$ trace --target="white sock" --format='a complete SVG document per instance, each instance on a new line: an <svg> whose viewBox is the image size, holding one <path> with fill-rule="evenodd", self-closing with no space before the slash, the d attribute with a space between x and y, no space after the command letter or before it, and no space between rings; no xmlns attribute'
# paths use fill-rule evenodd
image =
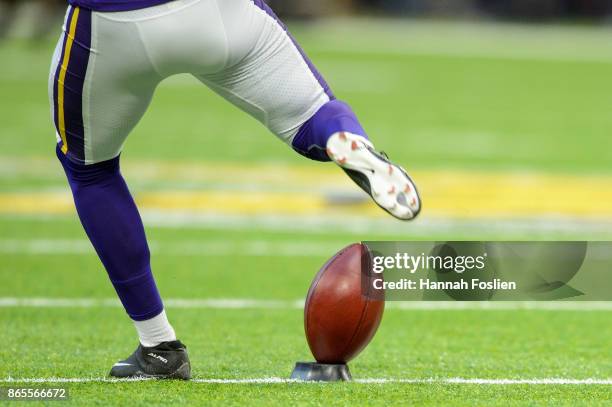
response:
<svg viewBox="0 0 612 407"><path fill-rule="evenodd" d="M170 325L164 310L158 315L150 319L142 321L133 321L141 343L145 347L153 347L159 345L161 342L172 341L176 340L175 332L171 325Z"/></svg>

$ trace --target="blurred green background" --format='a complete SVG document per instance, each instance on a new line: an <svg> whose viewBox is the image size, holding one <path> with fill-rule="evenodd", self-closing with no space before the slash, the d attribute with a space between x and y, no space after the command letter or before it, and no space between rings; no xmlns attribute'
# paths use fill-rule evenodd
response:
<svg viewBox="0 0 612 407"><path fill-rule="evenodd" d="M175 76L161 84L147 114L127 141L122 160L127 180L141 203L144 216L159 212L207 218L202 225L211 226L218 214L241 217L244 225L252 225L249 215L284 216L289 225L291 214L277 213L282 201L258 211L249 207L249 196L239 196L241 187L259 192L258 199L272 203L271 192L296 197L284 207L302 221L309 214L323 226L327 219L377 235L391 232L402 237L451 235L468 237L601 239L611 236L612 202L612 150L606 147L612 126L610 80L612 50L606 5L566 1L546 10L539 1L531 7L507 1L505 7L488 2L464 1L459 3L382 1L372 2L283 3L278 10L288 17L292 32L331 85L338 97L352 104L374 143L411 172L421 190L425 208L420 220L406 226L387 219L332 166L311 162L295 154L260 125L188 76ZM63 176L53 154L55 140L48 107L47 90L48 64L59 27L56 19L45 34L26 29L36 19L35 2L23 2L13 26L0 45L1 128L0 214L34 217L72 214ZM236 193L223 199L240 202L232 211L211 203L210 196L231 190ZM337 213L344 208L355 217L343 223ZM190 196L176 201L176 189ZM221 179L218 174L231 168L231 176ZM158 190L165 196L140 194ZM309 205L318 209L309 211L299 209Z"/></svg>

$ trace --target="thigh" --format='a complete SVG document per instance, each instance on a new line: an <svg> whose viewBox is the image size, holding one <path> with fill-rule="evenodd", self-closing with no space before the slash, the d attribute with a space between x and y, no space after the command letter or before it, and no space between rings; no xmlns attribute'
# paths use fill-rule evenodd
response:
<svg viewBox="0 0 612 407"><path fill-rule="evenodd" d="M334 98L325 81L282 23L265 3L259 0L217 0L226 31L228 42L228 64L225 69L213 74L197 74L198 78L212 89L260 121L282 140L290 142L302 124L307 120L323 105Z"/></svg>
<svg viewBox="0 0 612 407"><path fill-rule="evenodd" d="M102 14L70 6L64 26L64 30L54 56L50 75L49 88L53 118L62 152L75 162L89 164L109 160L119 155L125 139L141 118L149 104L156 86L160 79L150 65L138 36L133 27L126 23L117 23L101 18Z"/></svg>

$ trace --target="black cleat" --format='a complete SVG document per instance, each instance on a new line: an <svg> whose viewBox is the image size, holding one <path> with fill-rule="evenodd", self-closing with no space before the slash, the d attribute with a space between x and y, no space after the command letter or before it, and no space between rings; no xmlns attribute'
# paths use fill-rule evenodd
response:
<svg viewBox="0 0 612 407"><path fill-rule="evenodd" d="M191 369L186 347L180 341L164 342L154 347L145 347L140 344L133 354L126 359L114 364L109 374L110 376L118 378L146 378L169 379L177 379L188 380L191 376Z"/></svg>

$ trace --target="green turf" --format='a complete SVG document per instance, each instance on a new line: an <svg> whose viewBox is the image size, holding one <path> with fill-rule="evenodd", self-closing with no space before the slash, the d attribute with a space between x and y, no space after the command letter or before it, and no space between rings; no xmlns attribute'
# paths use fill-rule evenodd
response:
<svg viewBox="0 0 612 407"><path fill-rule="evenodd" d="M609 353L612 335L608 312L488 311L405 311L392 309L387 311L378 335L367 350L352 364L353 374L359 378L428 378L432 377L503 378L606 378L612 375ZM88 383L69 385L72 399L83 404L128 400L137 405L164 397L165 402L174 404L214 402L238 405L246 399L255 404L317 403L342 404L365 402L374 405L403 404L479 404L603 404L611 402L609 386L512 385L502 386L422 384L337 384L323 385L275 384L133 383L127 384ZM132 327L121 308L3 308L0 314L0 340L5 344L0 351L0 360L13 362L0 363L0 377L103 377L114 360L128 354L135 343ZM180 337L189 345L196 378L243 378L288 377L294 361L310 359L303 335L302 314L299 309L267 309L239 310L170 308L168 312ZM302 298L314 273L325 260L325 256L292 257L276 256L246 256L239 253L226 256L174 256L160 252L154 253L153 265L162 293L169 298L250 298L291 300ZM113 298L113 292L95 255L91 253L47 255L2 254L0 297L26 297ZM330 252L348 241L344 235L322 236L285 233L242 233L201 229L179 233L174 229L150 228L151 241L163 243L226 241L247 242L257 239L273 243L289 239L306 243L330 244ZM52 238L48 230L62 230L55 235L57 239L79 239L83 233L76 227L60 227L61 222L47 221L30 228L30 238ZM15 238L25 238L25 231L10 233ZM4 220L3 226L28 223Z"/></svg>
<svg viewBox="0 0 612 407"><path fill-rule="evenodd" d="M611 174L612 151L608 148L612 100L608 87L611 59L590 57L610 53L609 30L566 26L539 34L538 27L520 35L491 35L490 26L466 33L452 24L412 27L408 24L355 24L349 21L321 26L297 26L296 34L340 97L350 102L379 146L410 167L508 169ZM388 310L378 335L367 350L350 365L356 378L464 378L521 379L554 377L580 379L612 377L610 311L412 311ZM146 227L153 249L153 267L163 295L168 298L243 298L293 300L303 298L314 273L331 253L349 242L372 239L549 238L589 238L577 230L574 235L492 232L486 229L414 234L380 230L355 233L345 231L305 232L251 228L228 229L197 227ZM272 405L612 405L610 386L582 385L336 384L223 384L148 382L144 383L86 383L69 385L73 402L80 405L241 404ZM268 134L261 126L188 78L173 78L161 86L150 111L127 142L124 159L211 161L279 161L309 165ZM112 363L128 354L135 345L134 330L120 308L15 308L0 308L0 377L103 377ZM302 317L299 309L238 310L169 308L169 314L181 338L188 344L196 378L235 378L288 377L294 362L311 358L303 336ZM23 218L4 215L0 218L1 242L38 240L75 242L81 253L32 253L0 247L0 297L111 298L115 295L95 254L88 247L76 217ZM2 162L2 157L53 157L54 138L49 121L46 91L47 64L54 44L32 45L17 42L0 44L0 192L66 187L60 168L47 174L19 172L17 177ZM296 257L282 255L250 256L240 249L256 240L275 246L289 242L320 247L323 253ZM234 254L171 254L177 248L215 243L236 246ZM454 46L463 49L465 55L451 56Z"/></svg>

